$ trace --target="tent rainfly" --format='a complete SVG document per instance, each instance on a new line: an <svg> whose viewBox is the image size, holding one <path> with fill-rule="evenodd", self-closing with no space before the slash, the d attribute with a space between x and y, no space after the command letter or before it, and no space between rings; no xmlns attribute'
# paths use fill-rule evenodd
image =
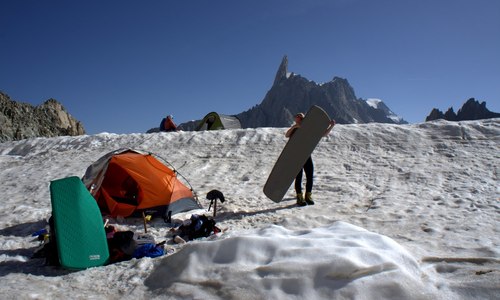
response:
<svg viewBox="0 0 500 300"><path fill-rule="evenodd" d="M178 179L177 172L168 167L150 153L129 149L119 149L105 155L88 167L82 180L86 187L95 198L103 214L108 214L114 217L119 216L125 217L139 215L143 212L155 216L167 218L176 213L201 208L200 204L195 197L192 190Z"/></svg>

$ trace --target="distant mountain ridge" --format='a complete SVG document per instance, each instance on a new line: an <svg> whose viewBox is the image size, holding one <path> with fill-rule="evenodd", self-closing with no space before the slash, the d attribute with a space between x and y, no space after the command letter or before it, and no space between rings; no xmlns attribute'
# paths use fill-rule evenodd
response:
<svg viewBox="0 0 500 300"><path fill-rule="evenodd" d="M54 99L50 99L38 106L34 106L30 104L14 101L6 94L0 92L0 142L38 137L73 136L86 134L82 123L71 116L59 102Z"/></svg>
<svg viewBox="0 0 500 300"><path fill-rule="evenodd" d="M486 102L481 102L481 103L473 98L469 98L463 105L456 114L451 106L445 113L436 108L434 108L431 112L426 118L425 121L431 121L439 119L442 119L450 121L455 121L474 120L494 118L500 118L500 113L490 112L486 107Z"/></svg>
<svg viewBox="0 0 500 300"><path fill-rule="evenodd" d="M354 123L367 123L374 122L381 123L408 124L405 120L395 114L379 99L372 99L364 100L356 97L354 90L346 79L335 77L329 82L320 85L300 75L288 72L288 57L284 56L278 69L272 86L265 96L261 103L244 112L235 115L240 121L243 128L274 127L288 127L293 123L295 114L299 112L306 112L313 104L321 107L329 114L330 118L334 119L339 123L347 124ZM188 129L193 127L191 123L200 121L191 121L186 123L180 124L180 128Z"/></svg>
<svg viewBox="0 0 500 300"><path fill-rule="evenodd" d="M298 112L306 112L313 104L321 107L334 119L339 123L347 124L352 123L368 123L372 122L385 123L406 124L407 122L394 114L380 99L370 99L371 102L357 98L353 89L346 79L334 77L332 81L322 84L318 84L299 75L288 72L288 57L284 56L276 74L273 85L261 103L249 110L236 115L244 128L269 127L286 127L293 123L294 115Z"/></svg>

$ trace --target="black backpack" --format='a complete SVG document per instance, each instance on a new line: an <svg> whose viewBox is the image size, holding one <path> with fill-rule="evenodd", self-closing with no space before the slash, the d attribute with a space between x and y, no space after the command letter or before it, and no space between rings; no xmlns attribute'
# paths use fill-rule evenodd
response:
<svg viewBox="0 0 500 300"><path fill-rule="evenodd" d="M199 215L193 214L190 219L191 223L188 225L182 225L179 229L181 237L186 237L190 240L203 237L207 237L214 233L214 234L220 232L219 228L214 225L216 224L215 220L204 215Z"/></svg>
<svg viewBox="0 0 500 300"><path fill-rule="evenodd" d="M42 248L37 251L33 254L32 258L45 258L45 265L50 266L60 266L59 256L58 255L58 251L54 226L54 220L52 215L49 219L49 230L48 241L44 244Z"/></svg>

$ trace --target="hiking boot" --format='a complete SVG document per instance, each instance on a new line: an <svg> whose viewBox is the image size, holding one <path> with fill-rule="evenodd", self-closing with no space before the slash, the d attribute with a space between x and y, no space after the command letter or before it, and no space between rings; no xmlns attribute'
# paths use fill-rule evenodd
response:
<svg viewBox="0 0 500 300"><path fill-rule="evenodd" d="M297 193L297 205L299 206L303 206L307 205L306 201L305 201L302 193Z"/></svg>
<svg viewBox="0 0 500 300"><path fill-rule="evenodd" d="M309 205L314 205L314 201L312 199L312 194L311 192L307 192L305 195L305 202Z"/></svg>

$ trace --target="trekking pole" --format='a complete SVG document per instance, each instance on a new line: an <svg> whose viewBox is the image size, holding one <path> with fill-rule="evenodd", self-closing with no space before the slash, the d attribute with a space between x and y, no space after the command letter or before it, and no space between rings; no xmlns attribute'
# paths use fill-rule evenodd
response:
<svg viewBox="0 0 500 300"><path fill-rule="evenodd" d="M142 212L143 220L144 228L144 232L147 233L147 219L145 214L143 210Z"/></svg>

